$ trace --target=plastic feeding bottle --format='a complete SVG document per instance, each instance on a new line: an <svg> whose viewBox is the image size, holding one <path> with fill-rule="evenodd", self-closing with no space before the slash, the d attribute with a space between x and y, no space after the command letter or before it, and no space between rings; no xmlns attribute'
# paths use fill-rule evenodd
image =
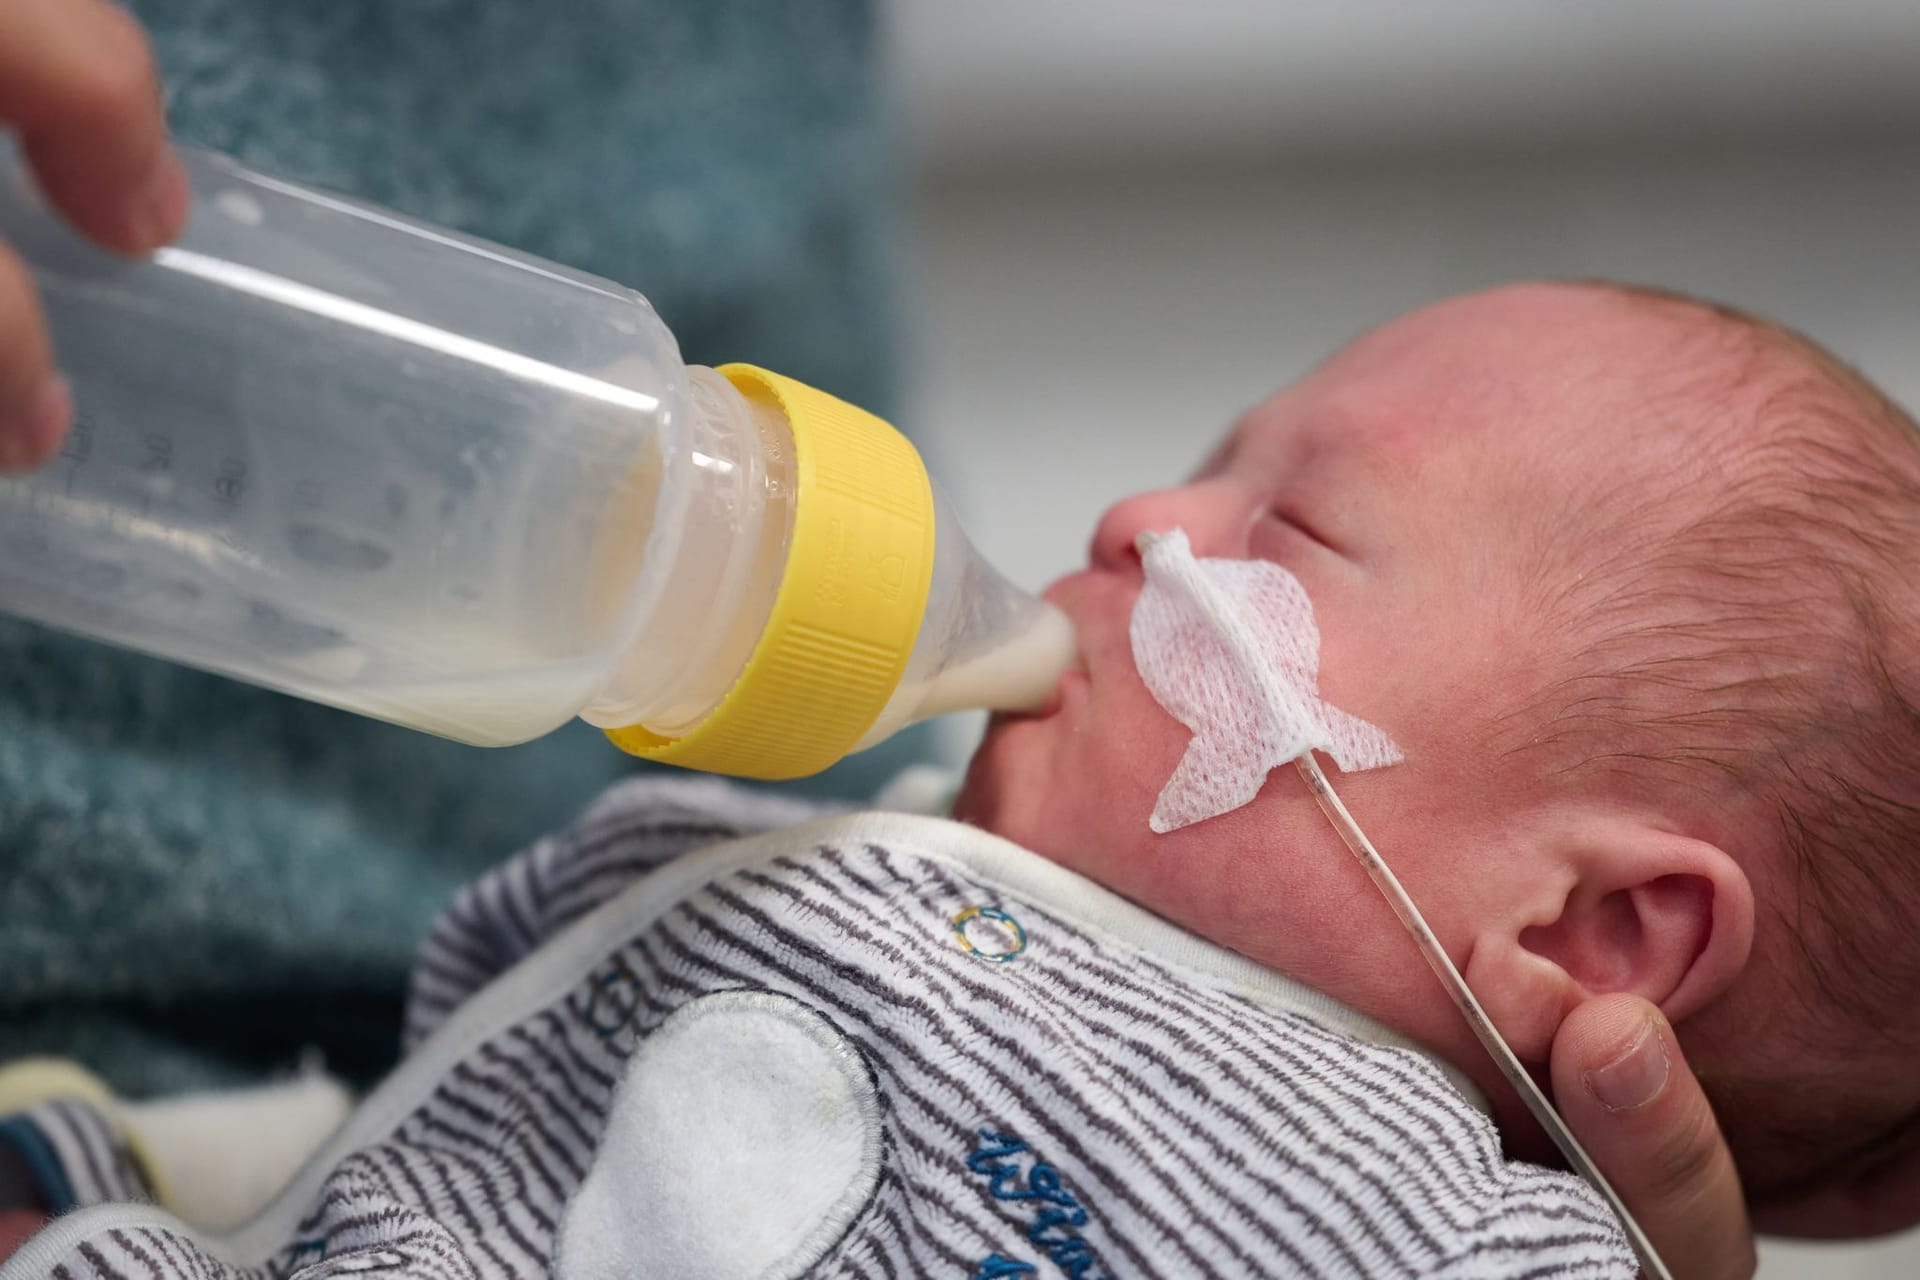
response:
<svg viewBox="0 0 1920 1280"><path fill-rule="evenodd" d="M0 608L63 628L446 737L491 746L530 740L580 715L634 753L708 771L769 778L809 774L923 716L965 707L1030 708L1045 700L1074 647L1063 616L1012 587L977 558L909 443L885 423L825 394L756 367L688 367L647 301L627 288L186 151L195 211L180 242L136 263L90 249L50 214L11 149L0 160L0 234L31 266L77 414L63 453L34 474L0 479Z"/></svg>

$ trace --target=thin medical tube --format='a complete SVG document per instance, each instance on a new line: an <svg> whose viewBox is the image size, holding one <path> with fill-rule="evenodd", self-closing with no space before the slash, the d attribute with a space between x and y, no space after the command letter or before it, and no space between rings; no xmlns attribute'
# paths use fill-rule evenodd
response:
<svg viewBox="0 0 1920 1280"><path fill-rule="evenodd" d="M1341 801L1309 750L1294 761L1313 798L1416 942L1424 958L1456 1004L1479 1041L1573 1169L1600 1193L1620 1220L1648 1280L1673 1280L1645 1233L1603 1173L1597 1167L1496 1028L1405 890Z"/></svg>

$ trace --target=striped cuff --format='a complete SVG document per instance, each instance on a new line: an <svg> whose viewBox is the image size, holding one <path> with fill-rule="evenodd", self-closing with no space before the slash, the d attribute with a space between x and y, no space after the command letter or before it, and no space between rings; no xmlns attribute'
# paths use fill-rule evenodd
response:
<svg viewBox="0 0 1920 1280"><path fill-rule="evenodd" d="M105 1113L84 1101L61 1099L42 1103L0 1120L0 1142L17 1154L31 1175L43 1207L52 1214L103 1203L154 1200L151 1184L117 1127Z"/></svg>

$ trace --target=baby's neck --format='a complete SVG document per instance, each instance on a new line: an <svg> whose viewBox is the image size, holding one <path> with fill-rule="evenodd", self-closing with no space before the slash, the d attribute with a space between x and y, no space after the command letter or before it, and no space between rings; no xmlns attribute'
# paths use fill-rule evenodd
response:
<svg viewBox="0 0 1920 1280"><path fill-rule="evenodd" d="M1142 831L1135 839L1068 843L1035 850L1168 920L1333 998L1424 1047L1471 1079L1490 1100L1497 1121L1518 1155L1550 1160L1551 1148L1473 1035L1394 912L1295 779L1292 794L1273 798L1271 783L1261 802L1165 837Z"/></svg>

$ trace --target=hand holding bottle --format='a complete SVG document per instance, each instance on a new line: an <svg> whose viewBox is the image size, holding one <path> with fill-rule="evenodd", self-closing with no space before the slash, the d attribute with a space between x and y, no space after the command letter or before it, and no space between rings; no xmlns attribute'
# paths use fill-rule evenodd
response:
<svg viewBox="0 0 1920 1280"><path fill-rule="evenodd" d="M185 220L189 194L185 176L167 141L157 75L145 35L134 17L105 0L0 0L0 126L14 133L46 197L80 232L106 248L129 254L145 253L176 235ZM19 259L0 244L0 472L41 463L57 449L71 413L70 396L58 376L33 283Z"/></svg>

